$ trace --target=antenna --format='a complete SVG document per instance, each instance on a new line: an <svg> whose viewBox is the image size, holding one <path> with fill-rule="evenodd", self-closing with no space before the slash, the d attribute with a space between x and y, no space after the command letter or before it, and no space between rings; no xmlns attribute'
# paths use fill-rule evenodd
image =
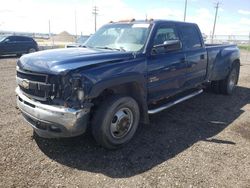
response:
<svg viewBox="0 0 250 188"><path fill-rule="evenodd" d="M216 9L214 23L212 35L212 44L214 41L214 37L216 25L218 12L219 7L221 3L219 2L217 2L215 8Z"/></svg>
<svg viewBox="0 0 250 188"><path fill-rule="evenodd" d="M99 11L97 6L94 6L93 8L93 12L92 13L94 16L95 20L94 25L95 23L95 31L96 33L97 23L97 19L98 11Z"/></svg>

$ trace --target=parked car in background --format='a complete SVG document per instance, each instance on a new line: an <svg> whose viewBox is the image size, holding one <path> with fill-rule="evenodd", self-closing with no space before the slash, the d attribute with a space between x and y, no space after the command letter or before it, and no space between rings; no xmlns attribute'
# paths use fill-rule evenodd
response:
<svg viewBox="0 0 250 188"><path fill-rule="evenodd" d="M76 43L66 45L65 48L69 48L80 47L85 43L90 36L85 35L87 36L82 36L76 40Z"/></svg>
<svg viewBox="0 0 250 188"><path fill-rule="evenodd" d="M38 46L36 42L33 38L24 36L0 36L0 56L3 55L7 55L12 54L21 55L27 53L31 53L37 51L38 51Z"/></svg>

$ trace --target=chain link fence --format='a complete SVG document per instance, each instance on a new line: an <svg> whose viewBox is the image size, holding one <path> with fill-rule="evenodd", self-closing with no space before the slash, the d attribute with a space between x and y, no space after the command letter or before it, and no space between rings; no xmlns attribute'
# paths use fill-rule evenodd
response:
<svg viewBox="0 0 250 188"><path fill-rule="evenodd" d="M228 43L232 44L243 45L249 45L250 43L250 34L249 36L247 35L215 35L213 41L213 43L221 43L219 44L223 43L228 44ZM206 36L206 42L208 43L212 43L212 36Z"/></svg>

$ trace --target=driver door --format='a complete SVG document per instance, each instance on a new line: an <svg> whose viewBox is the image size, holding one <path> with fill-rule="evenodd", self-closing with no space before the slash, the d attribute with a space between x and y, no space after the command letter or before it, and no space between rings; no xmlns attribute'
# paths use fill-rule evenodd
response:
<svg viewBox="0 0 250 188"><path fill-rule="evenodd" d="M153 48L170 41L179 40L179 35L176 30L175 25L164 25L166 24L160 26L156 29L154 38L152 46L151 55L149 56L147 61L148 65L148 96L149 102L157 101L159 99L173 95L181 91L182 88L185 81L185 77L187 66L185 59L185 55L182 50L182 48L176 50L170 51L165 50L164 47L160 48Z"/></svg>

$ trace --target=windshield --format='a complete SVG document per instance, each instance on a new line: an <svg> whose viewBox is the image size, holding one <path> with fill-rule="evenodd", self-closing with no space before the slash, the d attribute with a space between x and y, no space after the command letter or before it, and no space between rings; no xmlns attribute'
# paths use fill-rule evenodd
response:
<svg viewBox="0 0 250 188"><path fill-rule="evenodd" d="M149 33L150 24L139 24L141 23L134 24L130 23L132 24L110 24L105 26L101 28L87 41L85 45L88 47L93 48L100 48L113 50L128 51L139 51L144 47L147 37Z"/></svg>
<svg viewBox="0 0 250 188"><path fill-rule="evenodd" d="M90 37L86 36L81 36L81 37L77 39L76 43L83 44L85 41L86 43L86 40Z"/></svg>

